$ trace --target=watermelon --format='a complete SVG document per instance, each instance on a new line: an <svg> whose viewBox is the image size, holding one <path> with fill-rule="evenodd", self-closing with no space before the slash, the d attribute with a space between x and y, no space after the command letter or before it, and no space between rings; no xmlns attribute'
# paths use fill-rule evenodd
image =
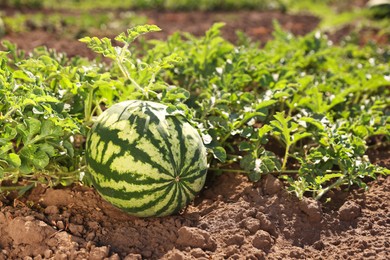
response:
<svg viewBox="0 0 390 260"><path fill-rule="evenodd" d="M88 172L93 185L105 200L131 214L139 217L164 216L177 213L187 205L204 186L207 168L207 158L206 149L200 136L196 129L181 115L173 115L167 112L167 106L157 103L148 101L130 100L113 105L100 115L88 134L86 144L86 160Z"/></svg>

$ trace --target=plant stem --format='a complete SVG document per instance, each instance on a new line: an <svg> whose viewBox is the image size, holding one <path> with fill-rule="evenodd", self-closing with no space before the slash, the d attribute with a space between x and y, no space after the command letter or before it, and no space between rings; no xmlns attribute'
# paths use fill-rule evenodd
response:
<svg viewBox="0 0 390 260"><path fill-rule="evenodd" d="M12 109L7 112L4 116L0 116L0 120L5 120L9 118L10 117L12 117L10 116L20 108L18 107L13 107Z"/></svg>
<svg viewBox="0 0 390 260"><path fill-rule="evenodd" d="M1 192L5 191L9 191L20 190L24 189L27 186L1 186L0 190Z"/></svg>
<svg viewBox="0 0 390 260"><path fill-rule="evenodd" d="M131 82L137 89L142 91L143 92L144 92L144 89L131 77L129 72L123 63L123 62L125 58L125 54L128 49L129 45L130 44L126 43L121 50L120 55L116 58L116 62L118 65L121 71L126 78L131 81ZM146 95L147 97L147 93L144 93Z"/></svg>
<svg viewBox="0 0 390 260"><path fill-rule="evenodd" d="M89 92L86 100L86 104L84 108L84 117L85 117L84 121L87 125L88 124L93 120L91 120L92 116L92 108L93 102L94 90L92 87Z"/></svg>
<svg viewBox="0 0 390 260"><path fill-rule="evenodd" d="M219 170L225 172L240 173L244 173L249 174L249 171L242 170L238 169L229 169L213 168L208 168L208 170L213 171L217 171Z"/></svg>
<svg viewBox="0 0 390 260"><path fill-rule="evenodd" d="M339 179L327 187L321 190L320 191L315 198L315 200L317 200L321 199L322 196L330 190L343 184L345 180L346 175L342 175L344 176L339 177Z"/></svg>
<svg viewBox="0 0 390 260"><path fill-rule="evenodd" d="M283 159L282 168L281 166L281 171L285 171L286 170L286 166L288 158L289 153L290 145L286 145L285 154Z"/></svg>
<svg viewBox="0 0 390 260"><path fill-rule="evenodd" d="M213 171L221 171L225 172L240 173L244 173L248 174L251 172L239 169L232 169L214 168L208 168L208 170ZM277 171L269 172L266 174L297 174L298 172L298 170L285 170L283 171Z"/></svg>

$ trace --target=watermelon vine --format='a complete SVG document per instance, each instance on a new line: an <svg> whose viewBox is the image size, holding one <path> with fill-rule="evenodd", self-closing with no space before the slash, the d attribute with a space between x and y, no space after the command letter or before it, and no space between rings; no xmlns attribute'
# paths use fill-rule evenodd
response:
<svg viewBox="0 0 390 260"><path fill-rule="evenodd" d="M108 38L85 37L81 40L94 51L112 60L111 64L76 57L68 58L51 50L39 48L28 56L11 43L3 41L4 51L0 53L0 171L1 191L17 189L22 193L40 183L51 185L67 185L81 181L88 184L87 170L91 171L91 182L99 189L100 169L111 166L102 164L104 156L96 154L99 149L105 150L111 140L92 136L96 128L117 131L104 123L111 108L127 111L122 102L128 100L138 100L136 104L157 104L164 107L166 118L165 128L177 133L174 126L180 123L192 128L190 136L197 142L188 145L184 135L177 138L186 144L185 149L171 145L173 150L190 150L197 147L202 155L198 164L198 180L185 181L180 174L192 176L196 172L179 170L191 169L168 156L171 150L152 132L146 132L154 146L162 150L160 155L152 149L159 163L151 160L144 148L145 157L134 159L134 163L155 165L165 172L169 167L158 167L162 161L169 161L177 168L166 184L160 186L164 203L159 204L157 199L145 197L145 201L154 201L155 211L143 211L132 204L117 203L131 212L139 211L141 215L162 215L176 212L200 190L207 166L209 174L231 171L247 174L250 180L257 181L265 174L273 174L284 180L288 190L300 197L308 195L320 200L330 189L350 186L356 184L364 188L367 177L374 178L380 174L389 174L389 170L371 162L368 153L369 149L380 149L389 145L390 135L389 46L368 45L363 47L348 41L339 46L333 45L325 35L314 33L301 37L292 36L275 24L274 39L261 48L257 44L241 35L240 43L235 45L225 40L220 33L223 24L215 24L200 38L187 34L174 34L164 41L146 41L136 47L131 44L139 35L160 30L157 26L149 25L132 28L116 37L117 46ZM110 187L119 193L114 196L105 188L100 190L103 196L112 197L136 193L141 197L142 191L160 189L153 186L133 190L120 184ZM122 149L117 158L133 151L141 152L134 143ZM143 127L157 124L138 117L128 127L139 125L137 120L144 120ZM114 179L120 177L119 171L110 169ZM190 155L184 162L196 165ZM168 207L173 193L177 201ZM205 150L208 154L207 163L204 158ZM83 146L88 135L87 149ZM135 116L126 112L129 119ZM116 182L107 179L105 184ZM167 137L168 143L176 141ZM184 180L180 186L177 180Z"/></svg>

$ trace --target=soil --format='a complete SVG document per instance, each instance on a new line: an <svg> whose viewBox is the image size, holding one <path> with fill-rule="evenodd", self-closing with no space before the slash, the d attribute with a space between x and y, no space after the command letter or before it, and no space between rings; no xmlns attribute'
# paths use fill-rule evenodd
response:
<svg viewBox="0 0 390 260"><path fill-rule="evenodd" d="M329 192L328 201L317 202L307 197L301 201L286 191L282 182L271 175L265 176L259 183L252 183L243 175L226 173L218 176L209 175L206 187L186 210L178 215L160 218L138 218L127 215L103 200L93 189L79 185L51 188L39 186L19 199L14 194L0 195L0 259L191 259L390 259L390 177L382 177L369 183L368 191L356 188ZM271 12L202 13L158 12L146 12L152 23L158 24L164 31L159 37L165 38L174 31L181 30L201 35L216 21L226 21L223 36L232 41L236 40L235 30L239 29L246 32L253 38L265 42L272 37L272 19L278 19L283 27L297 34L304 34L313 30L319 22L318 18L306 15L293 15ZM69 56L79 55L93 57L83 44L45 31L37 30L19 34L6 35L3 39L11 40L27 51L31 51L34 47L43 45L67 52ZM370 151L370 160L390 169L390 148ZM367 32L382 40L373 30L365 29L366 33L362 33L362 42ZM341 39L343 30L332 36Z"/></svg>

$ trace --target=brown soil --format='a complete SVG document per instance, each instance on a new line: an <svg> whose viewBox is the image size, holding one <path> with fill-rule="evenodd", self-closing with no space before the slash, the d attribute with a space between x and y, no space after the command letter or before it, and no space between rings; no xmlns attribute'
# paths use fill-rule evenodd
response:
<svg viewBox="0 0 390 260"><path fill-rule="evenodd" d="M132 217L118 210L106 202L92 189L80 186L69 188L46 189L41 187L36 188L27 196L19 200L2 198L0 214L0 259L40 259L44 258L65 259L225 259L389 259L390 255L390 177L373 182L367 192L357 189L350 192L339 191L331 194L332 202L322 204L308 198L300 201L285 190L279 180L270 175L265 177L261 182L254 184L247 181L246 177L240 175L224 174L214 179L187 210L183 214L169 217L143 219Z"/></svg>
<svg viewBox="0 0 390 260"><path fill-rule="evenodd" d="M188 13L178 12L167 12L148 11L139 13L150 18L148 23L157 25L162 28L162 32L150 34L150 37L164 39L169 35L177 31L183 31L191 33L197 36L203 35L211 26L214 22L225 22L226 24L222 31L224 37L233 42L237 40L236 31L239 30L244 32L252 38L262 42L266 42L272 38L273 20L278 20L281 25L286 29L298 35L302 35L311 31L318 25L319 19L313 16L307 15L291 15L274 12L257 12L241 11L233 13L231 12L218 12L214 13L204 12L192 12ZM15 43L22 49L29 51L36 47L43 45L66 53L70 56L80 55L94 58L94 54L82 43L71 37L63 37L63 35L41 30L33 30L28 32L6 35L3 39L11 41ZM92 35L95 36L106 36L112 38L116 36L106 32L101 35ZM13 10L8 10L8 13L12 14Z"/></svg>
<svg viewBox="0 0 390 260"><path fill-rule="evenodd" d="M251 183L242 175L224 174L210 179L206 187L183 214L169 217L141 219L129 216L107 203L92 189L77 185L65 188L54 188L37 187L24 197L17 199L13 196L0 196L0 259L181 259L386 259L390 259L390 177L379 179L370 183L369 190L353 189L349 191L336 191L329 194L330 202L316 202L308 198L300 201L284 189L282 183L271 175L265 177L258 183ZM164 37L180 29L200 36L214 22L224 20L227 24L223 30L224 37L235 41L235 29L241 29L254 38L265 42L271 38L273 18L278 19L283 26L296 34L304 34L314 29L318 22L317 18L310 16L295 16L277 13L242 12L234 13L197 13L147 12L151 22L159 25L166 32L156 37ZM94 56L81 43L42 31L32 31L27 33L10 35L5 37L28 51L37 46L44 45L73 55ZM390 150L386 149L370 151L370 159L390 169Z"/></svg>

